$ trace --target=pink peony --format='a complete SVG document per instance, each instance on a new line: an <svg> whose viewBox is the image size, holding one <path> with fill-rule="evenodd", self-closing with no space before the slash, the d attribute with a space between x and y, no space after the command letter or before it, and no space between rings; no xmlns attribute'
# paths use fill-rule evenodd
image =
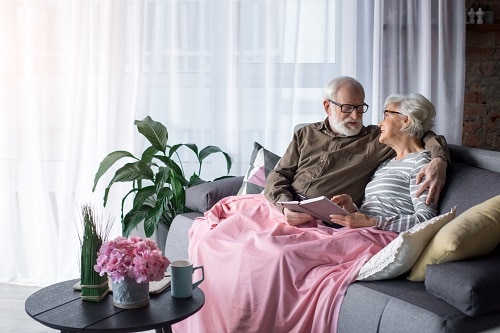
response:
<svg viewBox="0 0 500 333"><path fill-rule="evenodd" d="M158 248L155 242L150 239L146 239L138 237L126 238L122 237L118 237L113 240L103 243L98 253L97 263L93 268L102 276L107 273L110 278L116 283L120 283L127 276L134 279L139 283L153 281L160 281L164 276L164 272L170 262L162 253Z"/></svg>

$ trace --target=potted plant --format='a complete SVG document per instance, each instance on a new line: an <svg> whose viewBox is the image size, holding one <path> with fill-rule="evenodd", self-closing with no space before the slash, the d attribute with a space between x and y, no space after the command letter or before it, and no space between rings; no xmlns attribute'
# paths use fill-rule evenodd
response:
<svg viewBox="0 0 500 333"><path fill-rule="evenodd" d="M185 191L188 187L207 182L200 177L203 161L212 154L219 153L224 156L227 168L226 175L215 179L227 178L232 165L231 157L217 146L207 146L200 150L195 143L168 145L168 129L159 122L155 121L148 116L142 120L138 120L134 122L139 132L152 144L144 150L140 158L126 151L114 151L107 155L101 162L95 176L92 191L94 192L100 179L115 163L123 158L131 159L133 161L125 164L118 169L104 191L103 203L106 207L109 192L113 184L120 182L130 182L132 187L122 199L121 206L122 236L128 237L133 229L137 227L140 222L144 221L144 232L147 237L151 237L160 223L168 229L174 217L178 214L190 211L185 206ZM187 180L182 162L178 154L179 148L186 148L194 153L198 162L198 171L193 173ZM125 214L126 201L129 196L133 196L132 208Z"/></svg>
<svg viewBox="0 0 500 333"><path fill-rule="evenodd" d="M101 276L107 275L111 280L113 292L113 302L115 306L122 308L136 308L145 306L149 304L149 282L156 281L161 281L164 277L164 272L170 262L162 253L153 240L136 237L126 238L122 237L118 237L111 241L107 241L101 245L97 254L97 259L94 268L97 273Z"/></svg>
<svg viewBox="0 0 500 333"><path fill-rule="evenodd" d="M110 219L104 224L100 218L95 212L92 206L86 204L81 207L81 213L82 231L81 235L79 234L81 249L81 277L80 282L81 296L82 300L94 301L99 302L109 293L108 280L106 276L100 276L94 269L98 252L103 242L107 241L107 238L113 221Z"/></svg>

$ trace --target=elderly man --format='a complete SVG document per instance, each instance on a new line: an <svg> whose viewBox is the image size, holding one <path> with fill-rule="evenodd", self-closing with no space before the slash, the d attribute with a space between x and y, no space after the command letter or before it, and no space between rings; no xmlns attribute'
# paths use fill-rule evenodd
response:
<svg viewBox="0 0 500 333"><path fill-rule="evenodd" d="M378 165L387 159L395 156L395 151L379 142L379 128L374 125L364 126L362 119L369 106L364 102L365 96L363 85L353 78L344 76L333 79L325 88L323 104L327 117L324 121L310 124L296 131L291 142L276 168L269 174L264 193L267 199L273 203L323 195L329 197L343 193L350 195L355 203L359 205L363 197L365 187ZM417 184L424 180L420 185L419 193L428 189L427 204L438 202L440 193L445 183L447 162L450 160L445 138L430 131L422 138L426 149L432 152L432 161L422 169L417 178ZM308 214L295 212L285 208L283 212L288 223L292 225L298 225L314 219Z"/></svg>

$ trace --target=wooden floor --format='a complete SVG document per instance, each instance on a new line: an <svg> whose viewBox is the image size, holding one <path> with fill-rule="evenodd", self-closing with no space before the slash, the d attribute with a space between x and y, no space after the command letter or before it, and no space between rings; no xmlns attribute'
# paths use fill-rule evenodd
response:
<svg viewBox="0 0 500 333"><path fill-rule="evenodd" d="M24 308L24 302L31 294L40 289L39 287L24 286L12 284L0 283L0 332L34 332L38 333L49 332L60 332L42 325L27 315Z"/></svg>

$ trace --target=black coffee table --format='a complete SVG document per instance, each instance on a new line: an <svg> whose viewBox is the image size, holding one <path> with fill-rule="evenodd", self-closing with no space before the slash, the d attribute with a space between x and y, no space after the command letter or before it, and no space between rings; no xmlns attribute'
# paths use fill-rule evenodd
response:
<svg viewBox="0 0 500 333"><path fill-rule="evenodd" d="M48 286L32 294L25 302L25 309L28 315L46 326L65 332L136 332L154 329L158 332L171 332L171 325L185 319L198 311L203 305L205 301L204 293L197 287L193 292L193 296L185 299L172 298L169 290L157 295L151 295L150 304L146 307L135 309L122 309L114 306L111 293L100 302L83 301L80 296L80 292L72 289L78 280L76 279Z"/></svg>

